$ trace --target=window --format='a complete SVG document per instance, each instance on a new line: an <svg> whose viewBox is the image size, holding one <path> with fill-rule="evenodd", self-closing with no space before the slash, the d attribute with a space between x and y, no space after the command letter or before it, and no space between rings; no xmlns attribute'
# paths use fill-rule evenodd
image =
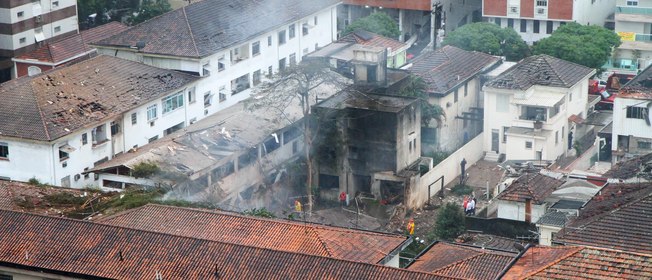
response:
<svg viewBox="0 0 652 280"><path fill-rule="evenodd" d="M250 88L250 85L249 74L245 74L245 75L239 77L231 81L232 96L233 95L237 94L245 90Z"/></svg>
<svg viewBox="0 0 652 280"><path fill-rule="evenodd" d="M510 127L503 127L503 138L502 143L506 143L507 139L507 135L509 128Z"/></svg>
<svg viewBox="0 0 652 280"><path fill-rule="evenodd" d="M184 100L182 92L175 94L162 99L162 113L165 114L175 110L181 107L183 107L184 103Z"/></svg>
<svg viewBox="0 0 652 280"><path fill-rule="evenodd" d="M269 65L267 74L270 79L273 75L273 68L274 67L270 66Z"/></svg>
<svg viewBox="0 0 652 280"><path fill-rule="evenodd" d="M111 135L113 136L117 134L121 131L119 122L113 121L110 123Z"/></svg>
<svg viewBox="0 0 652 280"><path fill-rule="evenodd" d="M314 25L316 26L318 23L318 18L316 15L314 18Z"/></svg>
<svg viewBox="0 0 652 280"><path fill-rule="evenodd" d="M212 95L210 91L204 94L204 107L206 108L211 106L212 102L211 103Z"/></svg>
<svg viewBox="0 0 652 280"><path fill-rule="evenodd" d="M105 126L104 124L93 128L91 135L92 137L92 144L94 145L98 145L108 141Z"/></svg>
<svg viewBox="0 0 652 280"><path fill-rule="evenodd" d="M278 39L279 45L282 45L286 43L286 31L284 30L279 32L278 33Z"/></svg>
<svg viewBox="0 0 652 280"><path fill-rule="evenodd" d="M458 96L458 92L457 89L454 93L454 102L457 103L459 98Z"/></svg>
<svg viewBox="0 0 652 280"><path fill-rule="evenodd" d="M520 32L524 32L523 33L527 32L527 20L521 19L520 22Z"/></svg>
<svg viewBox="0 0 652 280"><path fill-rule="evenodd" d="M225 62L224 64L223 60L218 60L218 72L224 71L225 69Z"/></svg>
<svg viewBox="0 0 652 280"><path fill-rule="evenodd" d="M514 19L510 18L509 18L507 22L507 26L510 28L513 28L514 26Z"/></svg>
<svg viewBox="0 0 652 280"><path fill-rule="evenodd" d="M273 136L268 137L263 143L263 150L265 155L268 154L277 149L280 147L280 143L277 134L273 134Z"/></svg>
<svg viewBox="0 0 652 280"><path fill-rule="evenodd" d="M465 97L468 96L468 84L467 82L464 86L464 95Z"/></svg>
<svg viewBox="0 0 652 280"><path fill-rule="evenodd" d="M652 142L640 141L637 142L638 149L645 149L647 150L652 149Z"/></svg>
<svg viewBox="0 0 652 280"><path fill-rule="evenodd" d="M9 148L7 143L0 142L0 158L5 159L7 159L9 155Z"/></svg>
<svg viewBox="0 0 652 280"><path fill-rule="evenodd" d="M268 46L271 46L272 44L272 36L268 36L267 39Z"/></svg>
<svg viewBox="0 0 652 280"><path fill-rule="evenodd" d="M494 21L496 25L501 26L501 18L495 18Z"/></svg>
<svg viewBox="0 0 652 280"><path fill-rule="evenodd" d="M536 2L536 6L541 7L547 7L547 0L537 0Z"/></svg>
<svg viewBox="0 0 652 280"><path fill-rule="evenodd" d="M525 144L525 148L528 149L532 149L533 143L530 141L526 141Z"/></svg>
<svg viewBox="0 0 652 280"><path fill-rule="evenodd" d="M627 6L638 6L638 2L640 1L637 0L627 0L626 3Z"/></svg>
<svg viewBox="0 0 652 280"><path fill-rule="evenodd" d="M82 145L86 145L88 142L88 140L87 133L83 133L81 136Z"/></svg>
<svg viewBox="0 0 652 280"><path fill-rule="evenodd" d="M252 56L255 56L260 54L260 42L258 41L253 43L252 44Z"/></svg>
<svg viewBox="0 0 652 280"><path fill-rule="evenodd" d="M29 66L28 69L28 76L33 76L41 73L42 72L41 68L40 68L36 66Z"/></svg>
<svg viewBox="0 0 652 280"><path fill-rule="evenodd" d="M62 148L64 147L60 147L58 153L59 151L59 160L62 161L69 159L69 153L65 151Z"/></svg>
<svg viewBox="0 0 652 280"><path fill-rule="evenodd" d="M558 144L559 142L559 131L555 131L555 144Z"/></svg>
<svg viewBox="0 0 652 280"><path fill-rule="evenodd" d="M286 66L286 58L283 58L279 60L279 71L284 71Z"/></svg>
<svg viewBox="0 0 652 280"><path fill-rule="evenodd" d="M17 17L20 18L24 17L24 12L23 11L19 11L18 13L17 11Z"/></svg>
<svg viewBox="0 0 652 280"><path fill-rule="evenodd" d="M152 121L156 119L157 117L157 104L153 104L147 108L147 119L148 121Z"/></svg>
<svg viewBox="0 0 652 280"><path fill-rule="evenodd" d="M638 107L628 106L626 110L626 118L635 119L646 119L648 116L648 112L647 108L643 107Z"/></svg>
<svg viewBox="0 0 652 280"><path fill-rule="evenodd" d="M223 102L226 101L226 97L228 93L225 86L221 86L219 89L219 102Z"/></svg>
<svg viewBox="0 0 652 280"><path fill-rule="evenodd" d="M155 136L154 136L148 139L148 143L154 142L154 141L158 140L159 136L157 135Z"/></svg>
<svg viewBox="0 0 652 280"><path fill-rule="evenodd" d="M22 44L26 43L26 39L27 38L23 37L19 39L19 43Z"/></svg>
<svg viewBox="0 0 652 280"><path fill-rule="evenodd" d="M191 104L195 102L196 101L195 88L196 87L193 87L189 89L188 94L188 103Z"/></svg>
<svg viewBox="0 0 652 280"><path fill-rule="evenodd" d="M547 34L551 34L553 31L553 21L547 21L547 27L546 32Z"/></svg>
<svg viewBox="0 0 652 280"><path fill-rule="evenodd" d="M284 132L283 133L283 144L287 144L291 141L297 138L301 135L301 132L298 126L293 126Z"/></svg>
<svg viewBox="0 0 652 280"><path fill-rule="evenodd" d="M509 108L509 95L499 94L497 95L496 96L496 112L508 112Z"/></svg>
<svg viewBox="0 0 652 280"><path fill-rule="evenodd" d="M137 113L135 112L131 114L131 123L132 125L136 125L137 123Z"/></svg>
<svg viewBox="0 0 652 280"><path fill-rule="evenodd" d="M59 1L53 1L52 3L52 7L55 8L59 6Z"/></svg>
<svg viewBox="0 0 652 280"><path fill-rule="evenodd" d="M309 34L309 27L307 23L304 23L302 26L302 35L305 36Z"/></svg>
<svg viewBox="0 0 652 280"><path fill-rule="evenodd" d="M295 24L291 24L288 28L288 31L289 39L291 39L295 37L295 28L296 30Z"/></svg>
<svg viewBox="0 0 652 280"><path fill-rule="evenodd" d="M296 57L296 53L293 53L289 55L289 60L290 66L296 66L297 62Z"/></svg>
<svg viewBox="0 0 652 280"><path fill-rule="evenodd" d="M534 20L533 23L533 33L539 34L538 33L540 32L539 27L540 29L540 21L538 20Z"/></svg>
<svg viewBox="0 0 652 280"><path fill-rule="evenodd" d="M208 76L210 75L210 71L209 66L210 68L210 62L205 63L207 64L202 65L202 76Z"/></svg>
<svg viewBox="0 0 652 280"><path fill-rule="evenodd" d="M261 80L261 70L257 70L253 72L253 85L255 86L259 84Z"/></svg>

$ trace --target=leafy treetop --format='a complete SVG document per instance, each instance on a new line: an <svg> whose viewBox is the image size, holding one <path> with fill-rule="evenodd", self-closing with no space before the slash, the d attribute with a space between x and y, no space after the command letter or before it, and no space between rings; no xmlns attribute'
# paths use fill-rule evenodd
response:
<svg viewBox="0 0 652 280"><path fill-rule="evenodd" d="M445 240L452 240L454 239L465 231L465 216L463 212L462 207L457 205L453 203L447 203L440 211L438 214L435 227L432 233L433 233L434 237Z"/></svg>
<svg viewBox="0 0 652 280"><path fill-rule="evenodd" d="M534 54L545 54L592 68L598 69L607 62L613 49L617 47L621 44L620 37L614 32L603 27L592 25L588 26L575 23L569 23L560 27L550 36L539 41L533 46L532 50Z"/></svg>
<svg viewBox="0 0 652 280"><path fill-rule="evenodd" d="M510 28L502 28L495 24L484 22L479 22L465 25L448 34L443 41L441 45L451 45L469 51L477 51L493 55L505 56L508 61L518 61L529 55L529 49L518 33Z"/></svg>
<svg viewBox="0 0 652 280"><path fill-rule="evenodd" d="M342 36L346 35L358 29L362 29L371 32L387 37L392 38L397 38L400 34L400 32L397 24L391 17L384 13L380 12L376 12L366 17L361 18L354 21L344 29Z"/></svg>
<svg viewBox="0 0 652 280"><path fill-rule="evenodd" d="M402 96L414 97L420 100L421 106L421 114L422 126L427 127L431 120L435 119L440 122L445 118L445 114L443 109L438 105L429 103L428 98L427 86L424 80L420 77L413 75L408 76L399 89L398 94Z"/></svg>

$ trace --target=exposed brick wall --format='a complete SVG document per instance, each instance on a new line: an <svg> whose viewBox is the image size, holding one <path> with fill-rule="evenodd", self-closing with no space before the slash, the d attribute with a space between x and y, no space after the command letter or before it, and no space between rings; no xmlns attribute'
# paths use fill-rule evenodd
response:
<svg viewBox="0 0 652 280"><path fill-rule="evenodd" d="M54 68L50 66L41 65L37 65L26 63L16 63L17 77L27 76L28 74L28 67L33 66L39 67L40 68L42 72L49 70Z"/></svg>
<svg viewBox="0 0 652 280"><path fill-rule="evenodd" d="M523 17L531 18L534 17L534 1L537 1L535 0L521 0L520 3L520 16Z"/></svg>
<svg viewBox="0 0 652 280"><path fill-rule="evenodd" d="M507 0L484 0L483 3L483 14L489 16L506 16L507 8Z"/></svg>
<svg viewBox="0 0 652 280"><path fill-rule="evenodd" d="M548 18L553 19L572 20L573 0L548 0ZM584 0L587 1L589 0Z"/></svg>

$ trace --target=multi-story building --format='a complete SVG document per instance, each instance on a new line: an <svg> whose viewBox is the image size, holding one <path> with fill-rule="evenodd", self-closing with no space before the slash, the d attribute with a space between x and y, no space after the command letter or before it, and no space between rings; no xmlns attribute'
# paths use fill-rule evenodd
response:
<svg viewBox="0 0 652 280"><path fill-rule="evenodd" d="M203 117L203 103L197 100L196 93L202 90L198 83L198 77L170 70L162 69L110 56L99 56L67 67L57 68L35 76L26 76L0 84L0 117L3 121L0 125L0 179L27 181L32 178L51 185L70 187L83 187L94 183L95 177L83 172L117 155L139 147L182 128Z"/></svg>
<svg viewBox="0 0 652 280"><path fill-rule="evenodd" d="M652 1L648 0L617 0L617 4L614 17L615 23L615 30L621 38L622 43L615 51L612 57L605 68L615 71L635 74L640 70L645 68L651 64L652 60Z"/></svg>
<svg viewBox="0 0 652 280"><path fill-rule="evenodd" d="M507 160L555 160L572 149L574 139L581 139L584 128L577 130L577 122L587 116L588 84L589 78L595 74L595 70L546 55L537 55L526 58L501 74L484 86L484 129L484 150L488 153L504 154Z"/></svg>
<svg viewBox="0 0 652 280"><path fill-rule="evenodd" d="M250 96L253 87L259 84L265 77L296 64L302 60L303 56L336 40L336 8L339 0L319 0L315 1L291 0L248 0L240 1L206 0L196 2L165 14L135 26L126 31L93 44L100 53L127 59L158 67L182 71L203 77L208 77L201 82L206 84L207 91L198 92L198 98L204 103L204 114L209 115L245 99Z"/></svg>
<svg viewBox="0 0 652 280"><path fill-rule="evenodd" d="M404 1L382 0L344 0L338 12L338 29L341 30L353 21L359 18L364 17L373 12L383 12L395 19L398 24L401 34L399 39L402 41L407 41L411 38L418 37L420 41L433 43L438 35L438 30L449 32L467 23L474 21L479 21L481 17L480 9L481 5L480 0L455 1L453 0L420 0Z"/></svg>
<svg viewBox="0 0 652 280"><path fill-rule="evenodd" d="M78 25L76 0L4 0L0 2L0 82L9 80L12 76L12 69L13 65L11 58L36 49L43 43L51 39L70 35L78 32Z"/></svg>
<svg viewBox="0 0 652 280"><path fill-rule="evenodd" d="M613 162L617 162L623 159L647 154L652 152L652 117L649 115L652 110L652 83L649 82L652 75L652 66L649 66L621 89L614 102L613 113L612 136L612 158Z"/></svg>
<svg viewBox="0 0 652 280"><path fill-rule="evenodd" d="M614 12L615 0L593 0L589 1L557 0L482 0L482 15L486 21L495 23L502 27L512 28L520 34L523 40L530 44L543 38L547 37L560 26L568 22L575 22L587 25L598 25L603 26L608 16Z"/></svg>

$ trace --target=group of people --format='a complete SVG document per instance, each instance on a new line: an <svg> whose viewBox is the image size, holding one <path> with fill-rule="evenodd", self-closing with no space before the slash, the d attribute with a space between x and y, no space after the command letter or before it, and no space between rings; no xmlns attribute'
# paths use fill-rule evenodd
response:
<svg viewBox="0 0 652 280"><path fill-rule="evenodd" d="M465 196L463 202L463 210L464 210L466 215L475 215L475 212L477 200L475 197L471 197Z"/></svg>

